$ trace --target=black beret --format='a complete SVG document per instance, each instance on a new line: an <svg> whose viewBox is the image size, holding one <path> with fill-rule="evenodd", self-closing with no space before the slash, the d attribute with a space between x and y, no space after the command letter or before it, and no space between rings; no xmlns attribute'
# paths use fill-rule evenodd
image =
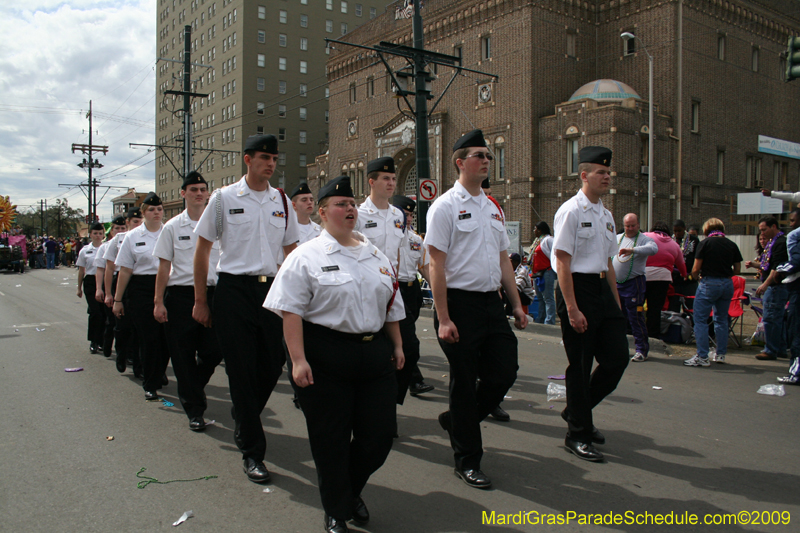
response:
<svg viewBox="0 0 800 533"><path fill-rule="evenodd" d="M320 201L325 198L333 196L338 196L354 198L354 195L350 183L350 177L343 175L332 180L322 187L319 192L318 201Z"/></svg>
<svg viewBox="0 0 800 533"><path fill-rule="evenodd" d="M474 147L485 147L487 146L481 130L476 129L466 134L456 141L453 147L453 152L463 148Z"/></svg>
<svg viewBox="0 0 800 533"><path fill-rule="evenodd" d="M118 215L112 219L111 224L116 225L124 225L126 224L124 215ZM139 216L141 216L140 213Z"/></svg>
<svg viewBox="0 0 800 533"><path fill-rule="evenodd" d="M90 225L89 231L105 231L105 228L102 223L96 222Z"/></svg>
<svg viewBox="0 0 800 533"><path fill-rule="evenodd" d="M400 195L396 195L392 197L392 204L399 209L414 212L416 205L415 201L407 197Z"/></svg>
<svg viewBox="0 0 800 533"><path fill-rule="evenodd" d="M579 153L579 163L592 163L607 166L611 165L612 151L607 148L599 146L589 146L581 149Z"/></svg>
<svg viewBox="0 0 800 533"><path fill-rule="evenodd" d="M278 154L278 139L273 135L254 135L247 138L244 147L244 151L263 152L271 154Z"/></svg>
<svg viewBox="0 0 800 533"><path fill-rule="evenodd" d="M289 196L292 200L296 196L302 194L311 194L311 191L307 183L308 182L302 182L296 186L292 191Z"/></svg>
<svg viewBox="0 0 800 533"><path fill-rule="evenodd" d="M378 172L395 173L395 166L394 161L392 157L383 157L372 160L368 163L367 168L367 174L374 172Z"/></svg>
<svg viewBox="0 0 800 533"><path fill-rule="evenodd" d="M160 198L156 193L151 191L147 195L142 201L142 205L157 206L162 205L162 202Z"/></svg>
<svg viewBox="0 0 800 533"><path fill-rule="evenodd" d="M181 189L186 189L189 185L204 184L208 185L206 181L200 173L196 171L192 171L188 173L184 179Z"/></svg>
<svg viewBox="0 0 800 533"><path fill-rule="evenodd" d="M133 207L129 209L127 216L128 219L135 218L143 218L143 216L140 208L138 207Z"/></svg>
<svg viewBox="0 0 800 533"><path fill-rule="evenodd" d="M481 186L482 189L486 189L491 188L491 185L488 177L482 181Z"/></svg>

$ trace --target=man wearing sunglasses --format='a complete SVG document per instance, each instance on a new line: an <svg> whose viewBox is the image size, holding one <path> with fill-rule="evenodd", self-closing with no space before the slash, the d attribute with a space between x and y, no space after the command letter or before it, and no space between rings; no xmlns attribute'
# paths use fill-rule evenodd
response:
<svg viewBox="0 0 800 533"><path fill-rule="evenodd" d="M454 186L433 203L427 215L427 233L424 243L430 255L430 280L435 306L434 325L437 330L439 343L450 364L449 410L439 415L439 424L449 434L454 453L456 475L471 487L486 489L491 488L492 482L481 470L480 464L483 453L480 424L499 404L516 379L517 365L517 340L506 318L504 305L498 291L502 286L509 296L517 329L523 329L527 324L527 315L521 305L516 287L514 272L508 257L509 243L502 212L481 190L481 182L488 177L491 159L481 130L475 130L460 138L454 145L452 161L460 177Z"/></svg>

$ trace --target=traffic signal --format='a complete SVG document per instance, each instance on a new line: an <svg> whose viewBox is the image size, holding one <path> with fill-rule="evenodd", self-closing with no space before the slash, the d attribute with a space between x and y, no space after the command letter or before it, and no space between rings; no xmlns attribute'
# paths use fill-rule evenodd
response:
<svg viewBox="0 0 800 533"><path fill-rule="evenodd" d="M800 37L793 36L789 37L786 62L787 67L785 81L788 82L800 78Z"/></svg>

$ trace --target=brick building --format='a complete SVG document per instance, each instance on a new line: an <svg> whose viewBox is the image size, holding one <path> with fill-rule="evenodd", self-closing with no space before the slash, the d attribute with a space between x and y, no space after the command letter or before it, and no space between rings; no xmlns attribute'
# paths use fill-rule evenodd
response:
<svg viewBox="0 0 800 533"><path fill-rule="evenodd" d="M745 217L735 215L735 193L753 191L755 187L799 190L799 160L758 151L759 135L800 143L800 123L788 108L800 95L800 85L783 82L787 37L800 34L800 9L790 0L540 0L426 0L423 11L426 49L462 57L462 66L497 76L461 73L436 108L429 124L431 175L442 191L450 188L456 177L450 161L451 147L460 134L481 127L496 153L492 193L502 204L509 220L522 221L522 242L531 242L533 224L542 219L550 223L559 205L580 187L573 166L573 153L582 146L602 144L614 149L612 194L604 200L619 222L626 212L647 213L648 103L648 57L642 48L643 42L654 61L654 220L682 218L689 223L701 223L711 215L724 219L731 233L746 233ZM414 119L403 112L403 101L395 99L383 65L366 50L337 46L327 63L330 98L329 151L309 166L309 183L315 191L323 181L346 172L354 178L357 193L368 193L363 166L372 158L389 154L398 160L399 190L414 193ZM411 20L395 20L393 5L385 13L345 37L348 42L370 45L385 41L413 46ZM430 67L437 76L431 88L438 99L451 77L451 69ZM394 70L404 66L400 57L389 61ZM623 41L622 32L635 33L637 40Z"/></svg>

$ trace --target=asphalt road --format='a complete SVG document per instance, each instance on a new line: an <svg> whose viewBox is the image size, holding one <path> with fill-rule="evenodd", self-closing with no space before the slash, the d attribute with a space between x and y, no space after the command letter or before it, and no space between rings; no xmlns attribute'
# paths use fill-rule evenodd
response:
<svg viewBox="0 0 800 533"><path fill-rule="evenodd" d="M748 511L790 512L790 525L726 525L715 530L795 531L800 520L800 468L798 462L800 388L788 386L784 397L757 395L758 386L771 383L786 371L787 361L759 362L748 356L729 355L729 364L687 369L680 358L654 354L647 363L630 365L617 391L595 410L595 423L607 436L605 464L581 461L563 449L565 425L558 414L565 404L546 400L548 376L564 373L566 359L558 338L519 332L520 376L502 406L512 415L511 423L483 422L484 470L494 481L494 490L481 491L467 487L453 475L451 449L435 418L446 406L447 365L435 340L431 320L423 317L417 325L422 342L422 372L436 390L420 399L409 398L398 410L400 436L384 467L373 476L363 495L373 516L368 528L351 527L353 531L398 532L536 531L545 525L498 525L499 516L514 513L630 513L641 521L643 515L695 513L701 521L706 514ZM118 375L111 360L90 353L85 338L85 303L75 297L75 269L0 274L0 424L0 531L152 531L168 529L188 509L196 515L180 526L182 531L322 532L322 512L302 413L294 408L286 376L281 379L262 417L268 436L267 464L274 476L269 492L245 479L233 440L227 379L220 367L207 388L210 406L205 416L217 422L203 434L191 433L181 408L145 402L140 384L130 373ZM557 530L651 531L668 527L627 525L585 526L575 520ZM161 481L218 476L214 479L137 487L139 470ZM174 381L162 393L177 405ZM699 531L715 527L696 525L680 530ZM66 367L84 367L83 372L65 373ZM495 511L495 525L483 523Z"/></svg>

